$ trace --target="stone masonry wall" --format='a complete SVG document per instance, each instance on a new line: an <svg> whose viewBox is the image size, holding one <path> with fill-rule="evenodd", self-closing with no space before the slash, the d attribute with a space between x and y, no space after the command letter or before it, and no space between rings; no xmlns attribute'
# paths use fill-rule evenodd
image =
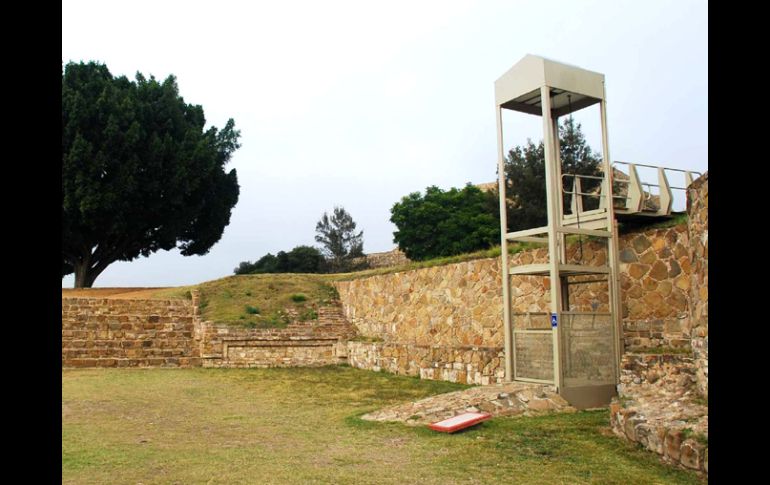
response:
<svg viewBox="0 0 770 485"><path fill-rule="evenodd" d="M447 346L438 346L381 342L363 342L351 341L347 343L348 363L353 367L378 371L382 370L396 374L402 374L421 378L481 385L502 382L504 377L503 349L498 347Z"/></svg>
<svg viewBox="0 0 770 485"><path fill-rule="evenodd" d="M292 322L286 328L264 329L240 327L206 321L200 323L198 338L203 367L266 367L321 366L344 362L347 356L347 347L343 344L347 339L356 335L356 329L346 321L339 306L335 306L318 308L318 319L306 322Z"/></svg>
<svg viewBox="0 0 770 485"><path fill-rule="evenodd" d="M678 354L650 354L628 353L622 357L619 396L610 404L610 423L614 433L622 438L638 443L643 447L660 455L664 461L701 472L708 473L708 408L702 400L697 399L696 380L696 367L692 355Z"/></svg>
<svg viewBox="0 0 770 485"><path fill-rule="evenodd" d="M313 366L335 364L345 361L347 356L346 340L358 334L356 329L345 320L339 304L317 309L319 319L306 322L293 321L284 329L254 329L202 321L199 312L199 293L193 290L191 300L141 300L98 298L62 298L62 366L70 367L237 367Z"/></svg>
<svg viewBox="0 0 770 485"><path fill-rule="evenodd" d="M365 346L349 345L351 365L366 368L378 367L402 374L440 377L442 373L459 382L502 381L502 368L488 363L503 351L502 304L499 258L490 258L391 274L374 276L336 283L347 319L365 336L383 340L376 345ZM679 347L689 344L687 304L690 282L687 226L683 225L626 235L620 237L623 319L627 346L646 346L665 345ZM550 299L550 281L547 277L517 276L512 278L513 313L547 312ZM572 286L570 311L608 311L607 283L589 283ZM585 240L568 246L567 259L597 266L606 264L606 250L604 241ZM547 249L539 248L518 253L510 258L511 266L547 262ZM533 316L532 328L549 324L546 316ZM450 375L442 369L461 371ZM542 355L545 367L550 356Z"/></svg>
<svg viewBox="0 0 770 485"><path fill-rule="evenodd" d="M695 356L697 384L698 390L704 397L708 397L708 171L688 187L688 212L690 216L688 222L688 228L690 240L690 258L692 262L690 293L690 316L692 323L692 348Z"/></svg>
<svg viewBox="0 0 770 485"><path fill-rule="evenodd" d="M127 300L96 298L62 298L62 367L187 367L199 365L198 347L194 342L193 306L190 300Z"/></svg>
<svg viewBox="0 0 770 485"><path fill-rule="evenodd" d="M368 254L361 258L354 259L352 263L354 267L365 263L365 266L369 268L376 268L391 267L409 263L410 261L403 252L396 248L390 251Z"/></svg>
<svg viewBox="0 0 770 485"><path fill-rule="evenodd" d="M625 340L626 347L630 349L663 346L686 348L690 343L690 321L688 309L691 263L689 252L689 236L686 224L674 228L655 230L621 237L619 252Z"/></svg>

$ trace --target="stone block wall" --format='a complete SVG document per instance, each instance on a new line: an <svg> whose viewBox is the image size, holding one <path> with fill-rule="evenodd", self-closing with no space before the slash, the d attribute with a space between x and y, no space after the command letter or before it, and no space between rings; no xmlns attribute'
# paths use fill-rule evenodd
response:
<svg viewBox="0 0 770 485"><path fill-rule="evenodd" d="M693 432L681 425L675 427L662 425L649 421L645 415L631 409L623 408L618 402L613 402L610 406L610 424L615 434L624 439L638 443L644 448L660 455L665 462L684 468L707 474L708 470L708 444L696 438L689 437Z"/></svg>
<svg viewBox="0 0 770 485"><path fill-rule="evenodd" d="M319 319L306 322L293 321L284 329L255 329L202 321L199 312L199 293L193 290L192 300L142 300L95 298L62 298L62 366L67 367L244 367L311 366L335 364L346 361L347 353L346 341L357 334L356 329L346 321L338 304L317 309Z"/></svg>
<svg viewBox="0 0 770 485"><path fill-rule="evenodd" d="M409 263L410 261L404 253L397 248L390 251L377 253L367 254L365 258L368 268L374 268L391 267Z"/></svg>
<svg viewBox="0 0 770 485"><path fill-rule="evenodd" d="M344 362L347 356L347 348L343 343L357 334L356 329L346 321L339 305L318 308L318 319L305 322L294 321L285 328L265 329L241 327L207 321L200 323L199 336L200 355L203 367L266 367L321 366Z"/></svg>
<svg viewBox="0 0 770 485"><path fill-rule="evenodd" d="M62 367L187 367L199 365L198 347L194 342L193 304L188 300L128 300L97 298L62 298Z"/></svg>
<svg viewBox="0 0 770 485"><path fill-rule="evenodd" d="M696 382L696 368L692 354L650 354L626 353L622 358L619 392L619 398L614 399L610 406L610 423L614 433L620 437L638 443L643 447L660 455L666 462L708 474L708 408L702 400L697 399Z"/></svg>
<svg viewBox="0 0 770 485"><path fill-rule="evenodd" d="M383 370L392 373L419 377L425 379L443 380L462 383L484 385L504 382L504 372L503 347L439 346L385 342L365 342L349 341L347 345L348 363L353 367L377 371Z"/></svg>
<svg viewBox="0 0 770 485"><path fill-rule="evenodd" d="M673 228L646 231L639 234L630 234L621 237L619 251L624 330L626 347L630 349L663 346L682 348L690 345L690 321L688 307L690 285L691 261L689 251L689 234L685 223Z"/></svg>
<svg viewBox="0 0 770 485"><path fill-rule="evenodd" d="M688 212L690 216L688 222L688 228L690 240L690 258L692 262L692 268L690 282L690 316L692 323L692 347L696 361L698 390L704 397L708 397L708 171L688 187Z"/></svg>
<svg viewBox="0 0 770 485"><path fill-rule="evenodd" d="M464 365L465 378L455 377L458 382L476 382L486 378L495 383L499 378L500 369L472 363L469 369L464 356L453 358L450 349L467 349L462 352L503 352L503 338L500 258L488 258L404 272L375 276L336 283L347 319L356 326L362 335L382 340L383 344L368 348L365 359L351 358L351 365L367 368L378 367L409 375L437 375L436 369L454 369L455 364ZM681 347L689 344L690 331L687 304L690 285L690 268L687 225L620 236L621 261L620 265L625 341L628 347L670 346ZM536 276L514 276L511 289L513 313L548 312L550 300L550 278ZM572 286L570 311L609 311L607 283L586 283ZM568 246L567 261L599 266L606 264L606 242L586 239ZM547 262L547 249L539 248L520 252L510 257L511 266ZM550 345L529 347L533 365L540 363L544 373L552 360ZM441 349L442 359L424 359L415 354L417 348ZM534 316L532 326L551 328L547 316ZM381 353L385 350L403 357L394 359ZM422 362L424 372L416 370L414 362ZM356 344L351 356L362 350ZM404 348L399 351L392 350L399 346Z"/></svg>
<svg viewBox="0 0 770 485"><path fill-rule="evenodd" d="M399 273L383 275L336 283L345 315L363 335L391 341L421 345L470 345L494 347L503 346L502 328L498 325L499 315L495 313L495 307L500 308L499 283L499 259L484 259ZM532 294L531 298L535 303L538 297Z"/></svg>

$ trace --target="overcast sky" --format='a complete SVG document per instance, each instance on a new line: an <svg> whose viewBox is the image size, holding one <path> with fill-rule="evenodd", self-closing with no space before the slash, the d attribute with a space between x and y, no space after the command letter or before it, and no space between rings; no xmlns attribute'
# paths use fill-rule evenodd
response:
<svg viewBox="0 0 770 485"><path fill-rule="evenodd" d="M535 54L605 74L611 159L703 171L708 169L707 0L649 1L422 1L164 1L62 0L62 61L99 61L106 64L112 73L133 79L136 71L162 79L174 73L185 102L202 105L209 125L221 127L232 117L242 134L241 146L226 169L237 168L241 196L220 242L205 256L182 257L176 250L109 266L97 279L94 286L171 286L193 284L230 275L239 263L300 245L314 245L315 223L336 205L345 206L364 233L364 250L368 253L394 249L390 208L404 196L433 184L445 189L496 180L494 81L527 54ZM514 113L504 118L505 148L542 138L540 117ZM588 108L576 115L593 149L601 150L598 109ZM67 276L61 286L72 286L74 278Z"/></svg>

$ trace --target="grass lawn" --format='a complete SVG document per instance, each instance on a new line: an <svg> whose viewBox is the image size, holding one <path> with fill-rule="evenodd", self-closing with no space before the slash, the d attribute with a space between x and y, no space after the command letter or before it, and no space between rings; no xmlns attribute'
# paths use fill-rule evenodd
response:
<svg viewBox="0 0 770 485"><path fill-rule="evenodd" d="M108 369L64 370L62 374L62 462L63 484L176 484L346 483L357 484L402 483L449 484L453 483L648 484L706 483L695 475L661 465L656 456L613 437L608 430L608 411L599 411L528 418L496 418L454 436L402 425L365 422L357 416L383 406L467 387L451 383L416 379L341 367L315 369Z"/></svg>

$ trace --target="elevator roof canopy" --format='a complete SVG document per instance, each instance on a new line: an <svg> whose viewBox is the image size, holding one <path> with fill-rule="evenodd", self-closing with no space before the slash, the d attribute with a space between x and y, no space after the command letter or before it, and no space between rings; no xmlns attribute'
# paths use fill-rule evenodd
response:
<svg viewBox="0 0 770 485"><path fill-rule="evenodd" d="M540 87L545 86L550 87L551 96L552 116L557 117L574 112L600 102L604 97L604 75L577 67L528 54L512 67L495 82L495 97L497 105L504 108L536 115L542 115L541 96Z"/></svg>

